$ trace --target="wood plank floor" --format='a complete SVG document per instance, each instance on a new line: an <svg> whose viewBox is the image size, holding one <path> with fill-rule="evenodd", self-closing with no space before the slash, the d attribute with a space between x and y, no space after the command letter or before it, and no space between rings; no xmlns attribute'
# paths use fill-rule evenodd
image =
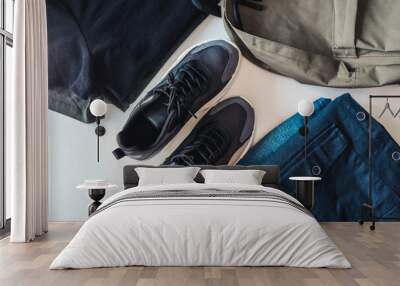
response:
<svg viewBox="0 0 400 286"><path fill-rule="evenodd" d="M175 286L185 285L202 286L222 285L231 286L298 285L359 285L363 286L380 285L385 286L400 285L400 223L378 223L375 233L368 230L368 225L360 226L356 223L328 223L322 224L324 228L351 262L354 268L348 270L332 269L311 269L280 267L137 267L109 268L82 270L48 270L48 266L54 258L58 254L80 227L81 223L51 223L49 233L35 242L27 244L10 244L7 238L0 241L0 286L7 286L30 285L28 286L63 285L71 286L80 285L98 285Z"/></svg>

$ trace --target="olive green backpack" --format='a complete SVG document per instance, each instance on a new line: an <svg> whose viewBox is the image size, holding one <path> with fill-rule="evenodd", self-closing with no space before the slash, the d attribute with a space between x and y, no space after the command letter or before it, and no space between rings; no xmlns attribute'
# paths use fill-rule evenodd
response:
<svg viewBox="0 0 400 286"><path fill-rule="evenodd" d="M230 37L239 47L247 58L258 65L266 69L295 79L303 83L325 86L338 87L369 87L400 83L400 0L252 0L224 0L223 5L223 17L226 29Z"/></svg>

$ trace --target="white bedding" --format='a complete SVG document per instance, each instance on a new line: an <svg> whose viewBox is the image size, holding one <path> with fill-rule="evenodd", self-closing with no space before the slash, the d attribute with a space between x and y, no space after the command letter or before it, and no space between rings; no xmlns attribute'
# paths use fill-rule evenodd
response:
<svg viewBox="0 0 400 286"><path fill-rule="evenodd" d="M73 239L51 264L50 269L106 267L134 265L161 266L215 265L222 266L283 266L349 268L350 264L341 252L330 239L315 219L310 215L289 204L255 198L238 198L232 197L220 198L206 197L158 198L122 201L110 205L113 201L136 192L150 191L215 189L221 191L260 190L272 193L298 203L295 199L279 190L260 186L231 184L181 184L175 185L135 187L116 194L105 201L100 208L105 208L87 220Z"/></svg>

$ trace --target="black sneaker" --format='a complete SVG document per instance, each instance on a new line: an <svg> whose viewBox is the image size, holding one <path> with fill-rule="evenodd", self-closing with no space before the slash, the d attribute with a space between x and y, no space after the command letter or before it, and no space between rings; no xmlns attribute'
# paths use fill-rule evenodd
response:
<svg viewBox="0 0 400 286"><path fill-rule="evenodd" d="M136 105L122 130L117 136L117 141L120 148L113 151L114 156L118 159L126 155L135 159L142 160L147 158L159 151L176 135L193 115L200 110L207 110L218 102L222 97L228 84L237 70L240 56L238 49L228 42L221 40L216 40L195 46L183 56L162 81L146 95L140 103Z"/></svg>
<svg viewBox="0 0 400 286"><path fill-rule="evenodd" d="M234 97L223 101L209 111L200 121L189 135L164 163L168 165L232 165L236 164L249 148L253 140L254 122L254 111L247 101L239 97Z"/></svg>

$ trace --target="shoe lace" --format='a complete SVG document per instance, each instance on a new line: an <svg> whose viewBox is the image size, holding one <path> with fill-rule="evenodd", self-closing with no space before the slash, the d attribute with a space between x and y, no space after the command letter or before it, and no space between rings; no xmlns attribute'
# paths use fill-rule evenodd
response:
<svg viewBox="0 0 400 286"><path fill-rule="evenodd" d="M222 131L216 128L210 128L210 126L206 126L203 130L207 130L204 132L199 134L192 144L184 147L181 152L177 154L170 158L169 162L173 164L186 165L204 164L206 165L213 164L220 156L225 151L227 144L228 146L229 138Z"/></svg>
<svg viewBox="0 0 400 286"><path fill-rule="evenodd" d="M194 90L201 89L203 85L207 82L207 78L205 74L198 68L194 66L193 62L188 62L180 68L178 70L175 74L171 71L167 76L167 82L164 84L153 90L153 93L158 93L161 95L165 96L169 99L165 104L167 107L167 111L169 115L174 109L177 113L177 117L181 118L183 114L183 111L185 111L197 119L196 115L192 111L186 107L188 95L192 95Z"/></svg>

